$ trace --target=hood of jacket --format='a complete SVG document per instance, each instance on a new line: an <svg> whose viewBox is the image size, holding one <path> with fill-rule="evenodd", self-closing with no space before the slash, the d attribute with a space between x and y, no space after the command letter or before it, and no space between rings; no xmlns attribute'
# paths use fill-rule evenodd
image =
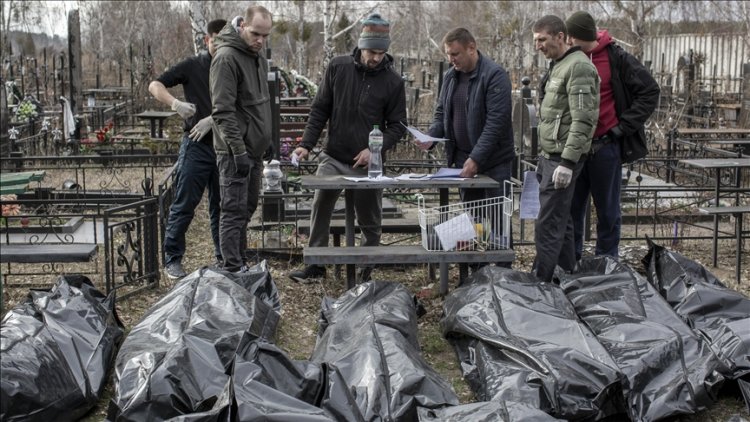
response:
<svg viewBox="0 0 750 422"><path fill-rule="evenodd" d="M599 30L597 38L598 45L593 50L588 53L590 55L594 55L606 49L609 45L613 43L613 40L607 30Z"/></svg>
<svg viewBox="0 0 750 422"><path fill-rule="evenodd" d="M255 57L259 54L252 50L248 44L241 37L238 31L230 24L226 25L214 39L214 45L217 51L222 48L232 48L244 54Z"/></svg>

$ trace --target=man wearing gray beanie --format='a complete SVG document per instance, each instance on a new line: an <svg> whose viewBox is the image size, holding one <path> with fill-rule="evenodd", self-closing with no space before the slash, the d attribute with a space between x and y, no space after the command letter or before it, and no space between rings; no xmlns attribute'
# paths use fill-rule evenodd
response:
<svg viewBox="0 0 750 422"><path fill-rule="evenodd" d="M323 80L313 102L301 144L293 153L300 159L306 159L315 148L324 129L328 123L327 141L318 155L317 176L341 175L353 177L367 177L370 154L367 137L375 124L383 131L383 152L393 148L407 129L400 123L406 121L406 102L404 81L393 67L394 58L386 53L390 45L390 23L375 13L362 21L362 32L353 54L334 58L326 69ZM382 189L359 190L354 191L354 206L358 224L362 233L362 246L378 246L381 234L382 200ZM331 216L342 189L332 190L316 190L312 206L309 246L324 247L328 245ZM326 276L325 266L310 265L302 269L289 273L289 278L296 282L307 283ZM362 267L357 277L360 282L369 281L372 267Z"/></svg>
<svg viewBox="0 0 750 422"><path fill-rule="evenodd" d="M646 155L647 151L644 124L656 108L660 91L658 85L644 66L634 57L617 45L606 30L598 31L593 17L588 12L580 11L572 14L566 21L569 45L580 47L590 58L600 77L600 104L598 122L593 136L590 153L576 181L575 190L571 206L571 214L573 218L576 258L581 259L583 251L583 236L586 212L590 195L593 199L597 214L596 241L595 254L618 257L621 225L621 205L620 200L622 172L622 164L632 162Z"/></svg>

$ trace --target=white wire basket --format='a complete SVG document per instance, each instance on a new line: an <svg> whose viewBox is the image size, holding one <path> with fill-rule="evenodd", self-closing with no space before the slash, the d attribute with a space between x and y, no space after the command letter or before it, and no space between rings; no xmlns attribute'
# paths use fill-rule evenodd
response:
<svg viewBox="0 0 750 422"><path fill-rule="evenodd" d="M460 250L473 251L506 249L510 248L510 228L513 209L512 192L509 197L497 197L430 208L426 207L423 196L418 196L418 214L421 231L422 246L429 251L453 251Z"/></svg>

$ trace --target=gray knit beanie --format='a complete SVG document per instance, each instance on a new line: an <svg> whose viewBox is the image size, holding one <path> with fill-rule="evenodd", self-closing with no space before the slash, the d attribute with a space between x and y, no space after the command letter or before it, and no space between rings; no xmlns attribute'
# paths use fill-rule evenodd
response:
<svg viewBox="0 0 750 422"><path fill-rule="evenodd" d="M358 45L359 49L384 50L388 50L390 43L390 23L382 18L378 13L371 14L367 19L362 21L362 32L359 38Z"/></svg>
<svg viewBox="0 0 750 422"><path fill-rule="evenodd" d="M584 11L579 11L572 14L565 22L568 35L583 41L595 41L597 38L597 29L596 24L592 16L588 13Z"/></svg>

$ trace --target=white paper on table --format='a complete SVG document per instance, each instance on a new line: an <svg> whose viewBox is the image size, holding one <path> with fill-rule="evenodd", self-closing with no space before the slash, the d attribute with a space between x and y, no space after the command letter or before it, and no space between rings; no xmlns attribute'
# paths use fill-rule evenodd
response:
<svg viewBox="0 0 750 422"><path fill-rule="evenodd" d="M385 176L380 176L376 178L371 178L367 176L362 176L364 177L344 177L345 181L346 180L357 182L382 182L391 181L394 179L393 178Z"/></svg>
<svg viewBox="0 0 750 422"><path fill-rule="evenodd" d="M469 214L465 212L433 227L441 243L443 250L450 251L456 248L459 241L473 241L476 237L476 232L472 218Z"/></svg>
<svg viewBox="0 0 750 422"><path fill-rule="evenodd" d="M523 188L520 197L520 209L519 214L521 219L537 219L540 207L539 196L539 185L535 171L526 171L524 174Z"/></svg>
<svg viewBox="0 0 750 422"><path fill-rule="evenodd" d="M407 126L402 123L406 128L414 137L417 141L421 143L438 142L444 142L450 140L443 138L435 138L428 135L411 126Z"/></svg>
<svg viewBox="0 0 750 422"><path fill-rule="evenodd" d="M453 178L464 179L459 176L463 168L451 168L443 167L445 168L440 168L437 172L428 176L430 179L441 178Z"/></svg>
<svg viewBox="0 0 750 422"><path fill-rule="evenodd" d="M405 173L395 177L395 180L412 180L427 179L431 176L430 174L418 173Z"/></svg>

